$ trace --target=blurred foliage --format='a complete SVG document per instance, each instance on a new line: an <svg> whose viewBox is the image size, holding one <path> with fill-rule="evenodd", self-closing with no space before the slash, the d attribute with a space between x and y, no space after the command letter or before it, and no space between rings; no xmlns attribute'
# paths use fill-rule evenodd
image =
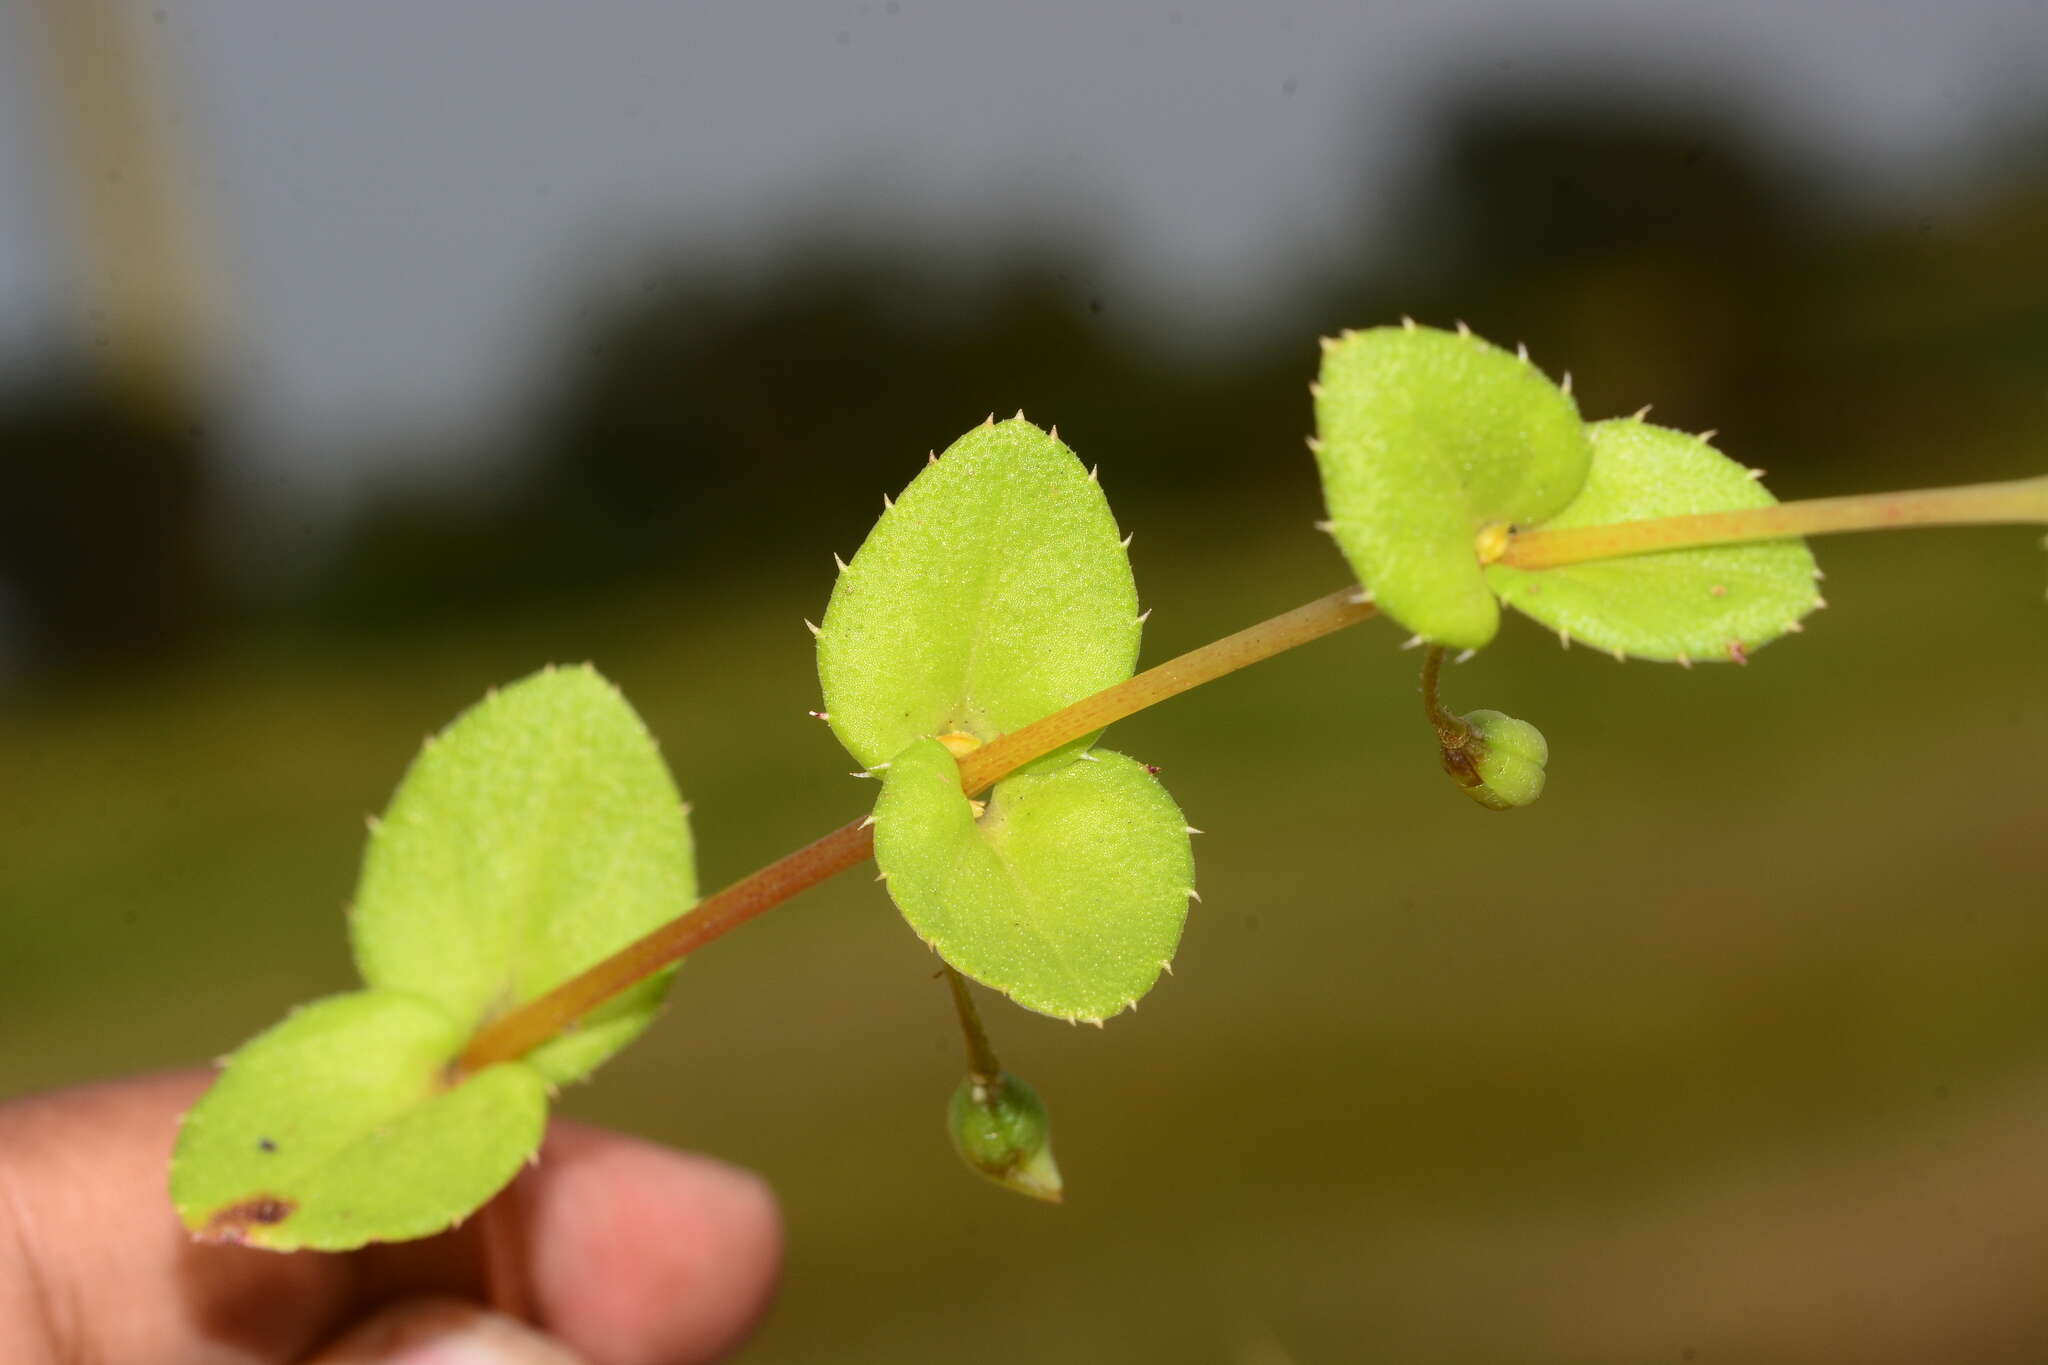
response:
<svg viewBox="0 0 2048 1365"><path fill-rule="evenodd" d="M212 485L203 458L203 433L192 416L127 401L112 387L81 378L39 390L0 396L0 582L36 651L36 664L73 674L126 665L187 645L217 623L227 606Z"/></svg>
<svg viewBox="0 0 2048 1365"><path fill-rule="evenodd" d="M1309 424L1303 390L1316 334L1406 314L1528 344L1547 370L1572 370L1589 417L1620 415L1652 401L1662 423L1723 431L1728 446L1770 470L1779 495L2008 476L2033 468L2048 401L2048 161L2024 138L2002 152L2010 174L1903 222L1834 206L1727 120L1645 106L1623 107L1597 88L1454 102L1424 180L1405 190L1392 242L1341 274L1303 278L1257 331L1194 344L1123 308L1083 252L1049 238L995 244L981 272L933 268L920 241L888 249L817 239L759 278L732 280L716 260L681 257L562 346L562 372L524 442L481 481L454 488L391 487L370 498L320 565L295 571L287 612L314 624L391 625L642 580L767 571L795 544L850 549L864 531L879 489L901 487L917 454L1019 404L1116 469L1120 487L1200 508L1243 496L1246 467L1261 469L1260 495L1294 498L1314 485L1294 442ZM168 450L131 417L73 394L0 411L6 575L48 653L155 651L210 617L215 586L200 550L234 522L213 502L192 448Z"/></svg>
<svg viewBox="0 0 2048 1365"><path fill-rule="evenodd" d="M1118 725L1111 742L1161 763L1200 840L1201 888L1176 976L1103 1034L991 1009L994 1042L1059 1111L1068 1206L1042 1210L969 1180L946 1151L943 1106L960 1068L944 987L877 887L844 877L724 941L680 973L670 1016L570 1108L763 1168L786 1197L793 1250L783 1308L748 1359L1229 1362L2021 1362L2048 1354L2048 1083L2040 835L2048 760L2038 531L1989 530L1822 542L1834 608L1745 669L1618 666L1519 623L1444 684L1449 707L1499 706L1538 723L1556 746L1545 800L1510 816L1477 811L1444 784L1395 633L1369 625ZM1528 343L1548 370L1573 369L1585 412L1714 427L1784 495L2017 475L2041 469L2048 382L2048 175L2015 143L2007 175L1912 222L1831 209L1729 123L1601 104L1593 81L1574 101L1475 101L1452 110L1396 243L1346 276L1305 280L1266 330L1188 347L1128 315L1080 253L1040 241L967 283L925 270L915 242L886 254L824 244L753 285L689 261L564 345L571 371L526 449L484 489L374 499L279 621L150 672L19 690L0 710L0 1094L215 1054L349 974L340 920L362 834L421 738L484 690L550 660L596 659L642 710L695 809L707 885L739 875L872 800L820 725L809 633L832 571L929 448L1018 403L1102 466L1146 595L1150 662L1332 588L1344 571L1319 535L1305 393L1318 332L1406 313ZM130 478L143 435L75 442L17 398L0 452L7 575L30 604L48 658L133 618L137 651L203 638L218 508L191 452Z"/></svg>
<svg viewBox="0 0 2048 1365"><path fill-rule="evenodd" d="M1443 782L1397 630L1368 624L1116 726L1110 741L1161 762L1200 839L1201 887L1174 977L1100 1034L985 1003L996 1045L1058 1111L1069 1204L1055 1214L981 1185L947 1151L943 1109L961 1062L945 986L878 886L845 876L720 942L681 971L665 1018L565 1110L759 1167L785 1197L792 1248L782 1309L749 1359L803 1361L983 1359L1226 1363L1383 1357L1421 1363L1735 1361L2023 1361L2048 1348L2036 1266L2048 1250L2048 1005L2039 833L2048 756L2037 535L2015 529L1842 539L1823 549L1836 605L1745 669L1620 665L1519 623L1445 682L1449 706L1504 705L1541 723L1556 748L1544 801L1508 816L1477 810ZM820 724L803 615L826 600L830 563L794 581L628 592L386 641L245 647L120 693L52 694L0 713L2 1094L222 1053L298 1001L351 982L342 919L364 833L423 736L481 692L550 658L596 657L641 708L695 809L707 885L719 885L856 813L873 795ZM1108 474L1154 614L1146 657L1157 660L1340 582L1340 561L1293 509L1171 553L1142 549L1174 516Z"/></svg>
<svg viewBox="0 0 2048 1365"><path fill-rule="evenodd" d="M1526 339L1550 370L1573 369L1587 414L1616 416L1654 401L1663 422L1725 431L1786 497L1823 488L1942 482L2023 472L2043 417L2048 339L2048 175L1999 185L1945 215L1898 226L1832 215L1730 128L1702 119L1603 107L1590 97L1577 107L1473 106L1450 116L1435 180L1416 189L1406 232L1348 276L1304 280L1273 322L1255 334L1193 347L1121 314L1088 283L1100 273L1056 244L1023 244L984 277L960 285L922 268L917 242L889 254L818 243L760 284L727 284L714 263L683 263L638 301L592 323L565 395L536 432L523 479L463 548L499 545L498 555L450 554L435 537L404 539L405 507L365 519L332 583L358 611L415 611L450 572L454 597L494 576L507 588L769 562L784 542L852 546L864 530L876 489L901 486L908 452L943 443L993 410L1054 420L1083 449L1115 461L1120 487L1197 502L1240 497L1247 465L1307 481L1292 441L1307 425L1303 392L1312 336L1406 312L1441 323L1460 317L1489 337Z"/></svg>

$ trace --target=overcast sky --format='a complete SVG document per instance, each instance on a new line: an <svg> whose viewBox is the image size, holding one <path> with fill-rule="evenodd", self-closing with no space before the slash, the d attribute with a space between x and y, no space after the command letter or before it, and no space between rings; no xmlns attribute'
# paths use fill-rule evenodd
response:
<svg viewBox="0 0 2048 1365"><path fill-rule="evenodd" d="M229 385L244 458L306 486L344 487L364 474L361 435L406 428L487 434L546 364L545 331L593 282L647 260L654 243L712 247L739 269L759 268L802 221L838 214L868 234L907 229L970 250L978 226L1058 211L1087 224L1124 288L1161 300L1194 329L1227 329L1255 319L1260 298L1307 261L1371 248L1370 184L1400 185L1434 95L1454 76L1479 72L1520 84L1548 71L1599 72L1702 102L1727 95L1797 163L1834 168L1878 192L1909 194L1963 173L1983 124L2038 99L2048 60L2048 10L2037 0L1803 3L1799 0L1428 0L1117 3L1098 0L871 0L781 4L763 0L142 0L139 11L170 70L242 338ZM15 5L0 32L0 364L78 332L35 83L27 12Z"/></svg>

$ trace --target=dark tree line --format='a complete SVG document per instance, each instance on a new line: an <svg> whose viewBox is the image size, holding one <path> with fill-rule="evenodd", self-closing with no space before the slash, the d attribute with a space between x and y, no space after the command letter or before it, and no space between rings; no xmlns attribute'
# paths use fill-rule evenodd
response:
<svg viewBox="0 0 2048 1365"><path fill-rule="evenodd" d="M818 240L754 282L733 283L713 260L683 260L562 345L567 382L488 489L373 498L292 608L311 622L375 624L718 567L723 576L784 557L790 545L851 547L871 520L878 491L904 482L907 461L995 410L1056 422L1090 457L1112 461L1118 494L1214 502L1242 499L1248 486L1309 506L1313 474L1300 453L1316 334L1406 313L1528 345L1546 369L1571 369L1588 416L1618 415L1654 401L1658 421L1718 429L1785 494L2011 475L2038 467L2048 396L2048 162L2016 148L2008 178L1927 218L1870 222L1826 201L1720 115L1659 109L1605 94L1590 80L1573 91L1448 101L1428 178L1405 188L1393 242L1327 278L1304 278L1260 332L1196 347L1178 346L1129 312L1079 248L1040 236L1012 244L979 274L933 270L919 241L887 251ZM227 602L201 445L190 426L128 416L81 386L0 409L0 575L14 586L45 659L113 659L160 652L219 618ZM1361 182L1360 201L1388 193Z"/></svg>

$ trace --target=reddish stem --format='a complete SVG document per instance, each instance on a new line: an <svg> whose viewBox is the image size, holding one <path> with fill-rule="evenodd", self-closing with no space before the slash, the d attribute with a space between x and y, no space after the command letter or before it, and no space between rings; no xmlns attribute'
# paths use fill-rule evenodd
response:
<svg viewBox="0 0 2048 1365"><path fill-rule="evenodd" d="M865 817L836 830L710 896L687 912L544 994L481 1027L457 1061L456 1072L469 1075L489 1065L523 1057L610 998L782 901L872 856L873 830ZM1357 588L1347 588L1170 660L973 751L961 764L962 788L972 796L1014 770L1070 742L1179 693L1374 616L1376 608Z"/></svg>
<svg viewBox="0 0 2048 1365"><path fill-rule="evenodd" d="M463 1073L473 1073L496 1062L518 1059L558 1034L608 999L791 896L873 856L873 831L864 819L843 826L708 897L689 912L666 923L564 983L486 1025L472 1039L457 1063Z"/></svg>

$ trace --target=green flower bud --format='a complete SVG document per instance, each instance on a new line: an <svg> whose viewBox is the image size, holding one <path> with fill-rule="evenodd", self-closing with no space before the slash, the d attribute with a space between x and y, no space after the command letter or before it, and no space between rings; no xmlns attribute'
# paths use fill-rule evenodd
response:
<svg viewBox="0 0 2048 1365"><path fill-rule="evenodd" d="M1477 710L1458 718L1468 732L1454 744L1445 742L1441 750L1444 769L1470 797L1491 810L1504 810L1527 805L1536 800L1543 790L1548 750L1543 734L1529 723L1494 710Z"/></svg>
<svg viewBox="0 0 2048 1365"><path fill-rule="evenodd" d="M1034 1089L1021 1080L1006 1073L992 1081L970 1074L954 1093L949 1104L948 1129L954 1146L968 1166L1013 1191L1049 1202L1062 1202L1063 1185L1050 1148L1048 1112Z"/></svg>

